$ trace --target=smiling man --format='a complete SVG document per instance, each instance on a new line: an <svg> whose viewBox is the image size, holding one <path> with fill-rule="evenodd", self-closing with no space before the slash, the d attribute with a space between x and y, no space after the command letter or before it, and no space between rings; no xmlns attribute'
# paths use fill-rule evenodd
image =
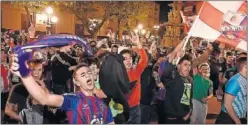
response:
<svg viewBox="0 0 248 125"><path fill-rule="evenodd" d="M32 97L37 100L40 104L50 106L58 107L62 110L66 111L67 112L67 116L70 124L105 124L114 123L112 115L110 109L106 106L102 100L96 97L93 91L95 86L94 83L94 76L92 72L88 66L84 64L81 64L76 67L73 74L73 80L79 91L75 93L61 95L51 94L46 92L39 86L31 75L30 75L26 77L21 77L19 70L18 72L19 66L17 62L18 62L16 55L13 55L11 59L12 60L11 67L11 71L22 79L24 85Z"/></svg>

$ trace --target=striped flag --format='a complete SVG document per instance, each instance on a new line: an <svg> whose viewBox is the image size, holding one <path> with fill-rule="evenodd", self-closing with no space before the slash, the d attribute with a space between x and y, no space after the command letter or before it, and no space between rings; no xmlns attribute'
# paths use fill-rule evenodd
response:
<svg viewBox="0 0 248 125"><path fill-rule="evenodd" d="M204 38L206 39L219 41L232 46L238 49L242 50L247 51L247 43L245 35L246 35L247 21L246 8L247 10L247 2L245 1L208 1L204 2L198 16L197 17L195 21L188 34L191 36Z"/></svg>

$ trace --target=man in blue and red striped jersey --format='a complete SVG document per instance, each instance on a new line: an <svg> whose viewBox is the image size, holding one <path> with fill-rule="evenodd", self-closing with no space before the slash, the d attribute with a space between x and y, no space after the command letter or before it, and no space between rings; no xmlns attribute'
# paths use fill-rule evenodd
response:
<svg viewBox="0 0 248 125"><path fill-rule="evenodd" d="M58 107L62 110L68 111L67 112L67 116L70 124L107 124L114 123L114 122L110 109L106 106L102 100L94 95L100 92L93 87L95 87L94 76L92 72L88 66L84 64L79 65L74 69L73 80L74 84L78 87L76 93L68 94L61 95L51 94L45 91L37 84L35 82L34 78L30 75L26 77L21 77L19 70L18 72L19 67L19 63L15 63L18 61L17 55L12 55L11 60L11 72L18 76L22 79L24 85L32 97L37 100L40 104L45 105L51 106Z"/></svg>

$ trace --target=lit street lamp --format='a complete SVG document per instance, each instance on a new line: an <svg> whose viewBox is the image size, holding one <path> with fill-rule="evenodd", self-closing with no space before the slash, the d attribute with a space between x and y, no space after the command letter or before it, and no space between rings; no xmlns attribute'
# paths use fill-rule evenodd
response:
<svg viewBox="0 0 248 125"><path fill-rule="evenodd" d="M46 8L45 12L47 13L43 13L40 18L42 20L43 24L45 24L47 30L47 34L51 34L51 33L50 29L51 31L54 27L53 26L57 23L58 19L56 16L52 16L53 10L53 8L49 7L47 8Z"/></svg>
<svg viewBox="0 0 248 125"><path fill-rule="evenodd" d="M145 31L147 30L143 29L143 25L141 24L139 24L135 30L134 28L134 32L137 33L138 33L139 36L143 35L147 32Z"/></svg>
<svg viewBox="0 0 248 125"><path fill-rule="evenodd" d="M156 36L155 39L157 43L159 40L158 31L160 27L159 25L155 25L154 28L156 32L155 31Z"/></svg>
<svg viewBox="0 0 248 125"><path fill-rule="evenodd" d="M160 27L159 25L155 25L154 28L157 32L158 31Z"/></svg>

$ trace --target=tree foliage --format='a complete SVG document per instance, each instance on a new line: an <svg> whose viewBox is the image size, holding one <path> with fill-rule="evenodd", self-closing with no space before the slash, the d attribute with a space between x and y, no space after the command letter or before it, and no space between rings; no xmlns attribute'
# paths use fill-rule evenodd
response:
<svg viewBox="0 0 248 125"><path fill-rule="evenodd" d="M94 39L95 37L96 39L96 34L107 20L113 15L111 12L113 8L114 2L108 1L73 1L69 2L57 1L57 5L67 11L74 14L81 22ZM92 23L95 23L94 27L92 27ZM96 21L93 21L93 19L97 19L97 23ZM100 13L100 11L102 12L104 13Z"/></svg>
<svg viewBox="0 0 248 125"><path fill-rule="evenodd" d="M31 18L31 16L30 18L31 13L40 12L44 10L46 6L47 8L48 4L49 6L51 2L47 1L12 1L10 2L13 6L21 8L24 8L28 16L27 17L28 23L34 23L34 22Z"/></svg>
<svg viewBox="0 0 248 125"><path fill-rule="evenodd" d="M113 13L114 17L113 17L117 22L117 33L119 37L120 35L120 31L125 30L130 30L131 27L130 26L129 22L132 21L138 20L142 20L146 18L148 18L149 11L149 7L147 3L146 5L145 2L135 1L115 1L114 4L115 4L111 11ZM126 22L123 26L123 23L121 22Z"/></svg>

